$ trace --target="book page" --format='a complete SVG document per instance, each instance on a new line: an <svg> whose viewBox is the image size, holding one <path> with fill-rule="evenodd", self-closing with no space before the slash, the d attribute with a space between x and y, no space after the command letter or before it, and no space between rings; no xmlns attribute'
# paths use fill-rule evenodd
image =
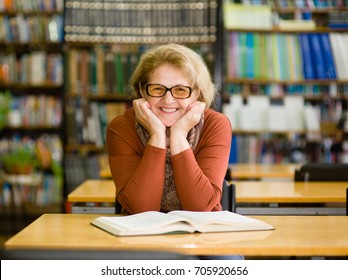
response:
<svg viewBox="0 0 348 280"><path fill-rule="evenodd" d="M185 218L167 215L167 214L155 211L149 211L141 213L127 216L120 216L108 217L104 216L94 219L91 223L96 226L100 228L105 230L110 233L121 236L134 235L167 234L165 233L180 232L194 232L193 228L190 224Z"/></svg>
<svg viewBox="0 0 348 280"><path fill-rule="evenodd" d="M190 211L173 211L168 213L168 216L173 215L189 219L197 231L204 232L234 231L253 230L262 230L273 229L273 227L261 221L248 217L231 212L227 211L198 212Z"/></svg>

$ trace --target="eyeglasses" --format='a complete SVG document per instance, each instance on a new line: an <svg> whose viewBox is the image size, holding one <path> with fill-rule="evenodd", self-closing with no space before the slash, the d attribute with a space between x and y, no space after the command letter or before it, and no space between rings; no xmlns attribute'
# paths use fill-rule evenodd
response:
<svg viewBox="0 0 348 280"><path fill-rule="evenodd" d="M192 88L187 86L177 85L170 88L167 88L166 86L159 84L147 84L146 87L146 94L152 97L163 97L166 93L168 91L171 93L174 98L180 99L184 99L189 98L192 92Z"/></svg>

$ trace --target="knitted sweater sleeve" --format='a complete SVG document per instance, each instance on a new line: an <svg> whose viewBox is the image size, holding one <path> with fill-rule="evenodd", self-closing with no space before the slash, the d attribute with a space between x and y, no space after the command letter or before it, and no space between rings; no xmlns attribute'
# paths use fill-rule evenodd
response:
<svg viewBox="0 0 348 280"><path fill-rule="evenodd" d="M176 191L182 206L183 210L202 211L212 211L221 210L221 196L222 184L227 170L232 134L231 124L227 118L220 113L211 111L210 114L206 114L204 127L197 148L193 152L190 148L172 157L172 161L175 181Z"/></svg>
<svg viewBox="0 0 348 280"><path fill-rule="evenodd" d="M113 179L116 186L116 196L118 201L122 206L124 212L131 214L152 210L156 211L160 211L165 170L165 166L166 150L154 147L149 145L143 146L138 136L134 127L135 121L131 111L111 121L107 128L106 141L109 157L109 163Z"/></svg>

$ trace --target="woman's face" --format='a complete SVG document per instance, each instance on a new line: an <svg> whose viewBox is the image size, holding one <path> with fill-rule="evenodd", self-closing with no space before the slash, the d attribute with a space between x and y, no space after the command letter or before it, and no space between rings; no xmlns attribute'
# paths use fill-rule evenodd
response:
<svg viewBox="0 0 348 280"><path fill-rule="evenodd" d="M150 74L148 84L159 84L164 86L168 88L171 88L178 85L192 87L192 92L190 97L185 99L178 99L172 96L172 94L168 90L163 97L152 97L146 94L146 92L142 92L142 96L149 102L151 109L156 116L163 122L166 127L171 127L179 118L185 114L189 105L198 99L198 95L197 90L193 90L193 86L189 80L184 73L177 68L167 64L164 64L155 69L155 71Z"/></svg>

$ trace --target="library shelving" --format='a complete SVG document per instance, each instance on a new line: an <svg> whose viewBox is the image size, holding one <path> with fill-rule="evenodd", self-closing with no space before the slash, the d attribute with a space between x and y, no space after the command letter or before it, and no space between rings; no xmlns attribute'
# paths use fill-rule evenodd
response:
<svg viewBox="0 0 348 280"><path fill-rule="evenodd" d="M231 162L265 162L269 163L286 162L347 162L348 130L347 113L348 91L348 56L346 50L348 39L348 7L345 1L226 1L224 3L224 105L223 110L230 118L234 127L234 145L231 154ZM248 16L254 20L237 21L242 17L247 20ZM241 156L241 150L247 151Z"/></svg>
<svg viewBox="0 0 348 280"><path fill-rule="evenodd" d="M9 221L3 229L9 233L15 232L42 214L48 212L61 212L63 208L64 192L63 165L64 117L63 113L64 101L63 71L64 71L62 48L63 38L63 0L39 1L26 1L0 1L0 152L0 181L1 187L0 214L3 219Z"/></svg>
<svg viewBox="0 0 348 280"><path fill-rule="evenodd" d="M67 133L65 151L65 164L67 187L71 190L88 178L99 178L99 171L107 162L105 142L105 131L108 122L117 115L122 113L131 106L132 94L128 84L129 79L142 53L154 45L173 42L189 45L202 55L214 74L217 54L221 54L216 50L218 8L220 1L211 0L197 1L147 1L143 0L131 1L102 1L94 3L87 1L67 1L65 3L65 77L66 104L65 109Z"/></svg>

